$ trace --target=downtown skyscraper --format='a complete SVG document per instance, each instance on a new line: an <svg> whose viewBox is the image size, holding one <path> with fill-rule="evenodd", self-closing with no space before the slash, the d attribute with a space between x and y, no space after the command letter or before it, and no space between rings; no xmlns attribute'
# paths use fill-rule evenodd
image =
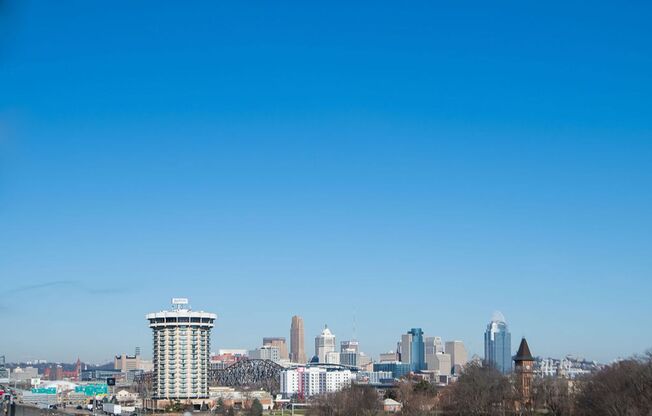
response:
<svg viewBox="0 0 652 416"><path fill-rule="evenodd" d="M407 333L402 335L401 340L399 344L400 348L400 360L401 362L410 364L410 371L418 372L426 369L424 334L422 328L412 328Z"/></svg>
<svg viewBox="0 0 652 416"><path fill-rule="evenodd" d="M290 334L290 361L294 363L299 363L303 364L307 362L305 351L304 338L304 325L303 318L299 316L293 316L292 318Z"/></svg>
<svg viewBox="0 0 652 416"><path fill-rule="evenodd" d="M336 345L335 336L326 325L324 329L315 339L315 356L318 357L318 363L335 363L332 361L337 361L335 364L339 363L339 353L336 359L329 355L336 353Z"/></svg>
<svg viewBox="0 0 652 416"><path fill-rule="evenodd" d="M511 335L509 331L503 315L499 312L495 312L490 323L487 326L484 336L484 361L504 374L510 373L512 369L511 346Z"/></svg>

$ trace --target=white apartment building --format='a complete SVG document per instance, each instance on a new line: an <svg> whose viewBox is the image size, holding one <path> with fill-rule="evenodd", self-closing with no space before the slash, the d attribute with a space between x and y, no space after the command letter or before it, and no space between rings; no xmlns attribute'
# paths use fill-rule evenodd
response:
<svg viewBox="0 0 652 416"><path fill-rule="evenodd" d="M188 304L188 300L184 298L177 298L172 300L172 310L147 314L146 317L153 332L153 400L201 399L209 398L208 381L208 376L210 349L210 332L218 316L212 313L192 311Z"/></svg>
<svg viewBox="0 0 652 416"><path fill-rule="evenodd" d="M346 369L323 367L307 367L301 366L299 367L285 370L281 372L280 381L281 393L286 397L308 397L321 394L336 392L350 385L353 376L350 370Z"/></svg>

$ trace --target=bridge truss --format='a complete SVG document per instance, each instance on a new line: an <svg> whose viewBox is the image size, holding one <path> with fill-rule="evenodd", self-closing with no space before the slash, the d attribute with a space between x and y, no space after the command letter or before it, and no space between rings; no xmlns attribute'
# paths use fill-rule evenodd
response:
<svg viewBox="0 0 652 416"><path fill-rule="evenodd" d="M280 374L284 367L270 360L256 359L243 359L222 370L209 370L208 376L209 380L209 385L216 386L224 386L257 389L262 389L276 394L280 388Z"/></svg>

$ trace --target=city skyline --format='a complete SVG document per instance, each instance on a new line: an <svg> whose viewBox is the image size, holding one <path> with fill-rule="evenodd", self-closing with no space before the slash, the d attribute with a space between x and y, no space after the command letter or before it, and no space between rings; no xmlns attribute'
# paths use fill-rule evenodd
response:
<svg viewBox="0 0 652 416"><path fill-rule="evenodd" d="M508 4L420 2L407 7L383 0L370 5L212 3L188 5L121 2L111 6L75 0L63 3L13 1L0 3L0 316L3 326L0 353L9 359L110 362L114 355L150 343L141 318L177 295L219 315L212 333L213 348L259 348L262 337L284 336L290 342L289 323L294 314L305 319L304 347L308 360L325 322L341 340L358 338L361 350L373 357L392 348L409 328L422 328L426 335L464 341L470 355L483 355L483 332L494 309L505 313L514 341L525 336L538 355L557 357L574 354L604 362L641 353L652 347L652 333L640 329L652 316L652 256L652 195L647 190L652 182L652 94L650 48L652 3L600 4L593 7L562 2Z"/></svg>
<svg viewBox="0 0 652 416"><path fill-rule="evenodd" d="M442 344L438 344L443 348L443 344L453 344L456 342L463 342L464 348L468 349L468 344L466 340L439 336L433 336L433 332L425 331L421 328L411 328L407 333L408 337L415 331L420 331L421 342L423 357L423 364L425 367L425 354L428 347L423 342L428 339L437 339ZM275 340L286 337L284 335L262 336L263 342L254 343L252 346L244 345L215 345L212 340L215 335L214 333L211 338L211 355L221 349L230 350L238 349L243 350L252 350L260 347L261 345L266 346L272 345L271 340ZM374 348L367 347L365 348L373 352L371 357L375 363L381 354L396 350L397 343L388 342L387 348L380 348L376 353ZM69 361L65 359L56 360L45 357L11 360L16 363L42 360L48 362L64 362L62 363L74 362L80 358L79 354L73 354L77 359ZM498 311L494 311L491 316L491 324L484 326L484 339L486 340L488 328L494 321L507 322L506 318ZM475 356L483 361L487 359L486 354L486 345L483 345L484 350L476 351L469 349L466 354L469 360ZM610 361L601 361L594 358L575 353L566 353L558 356L547 354L539 355L543 358L562 358L567 355L572 355L605 363ZM83 362L90 364L105 364L115 360L121 353L121 352L111 354L110 359L101 359L97 361L87 360ZM129 345L140 353L143 358L153 358L151 351L145 347L145 354L142 354L141 347L137 344ZM317 338L322 337L325 331L331 334L327 325L324 325L315 338L315 354ZM395 338L399 344L405 341L406 334L404 330L404 333L396 334ZM296 315L292 317L292 324L296 318L300 320L302 331L305 333L304 322L301 316ZM341 344L353 342L353 338L350 340L338 341L334 343L335 351L339 352L337 346ZM204 312L210 308L201 308L200 310L194 311L189 304L183 304L188 306L189 310L195 312ZM304 353L306 359L298 362L309 362L313 356ZM292 339L292 325L289 330L287 339ZM172 313L164 308L159 308L162 313ZM356 348L359 348L360 340L356 338L354 342L356 343ZM179 299L184 300L188 298L172 298L172 303ZM288 355L291 361L292 354L288 349ZM210 324L212 325L219 326L219 321ZM511 356L517 352L509 349ZM306 334L303 338L308 337L312 340L313 338ZM266 344L264 340L270 340L270 342ZM309 345L314 345L309 341ZM410 348L419 348L411 346ZM365 347L363 340L363 347Z"/></svg>

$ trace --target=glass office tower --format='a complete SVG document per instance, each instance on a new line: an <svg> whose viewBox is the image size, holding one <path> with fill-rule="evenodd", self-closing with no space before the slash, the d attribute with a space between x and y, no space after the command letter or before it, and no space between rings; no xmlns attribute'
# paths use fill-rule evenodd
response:
<svg viewBox="0 0 652 416"><path fill-rule="evenodd" d="M511 335L509 331L504 316L499 312L495 312L492 320L487 326L484 336L484 357L485 363L493 366L504 374L510 373L512 369L511 348Z"/></svg>
<svg viewBox="0 0 652 416"><path fill-rule="evenodd" d="M423 330L420 328L411 328L408 332L409 345L406 345L410 352L409 358L410 368L413 371L421 371L426 369L426 349L423 340Z"/></svg>

